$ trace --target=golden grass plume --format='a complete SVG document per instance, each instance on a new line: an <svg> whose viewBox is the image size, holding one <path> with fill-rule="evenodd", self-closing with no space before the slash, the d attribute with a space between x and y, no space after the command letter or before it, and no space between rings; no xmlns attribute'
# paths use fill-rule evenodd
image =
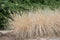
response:
<svg viewBox="0 0 60 40"><path fill-rule="evenodd" d="M34 12L32 11L28 12L28 14L24 14L21 16L18 14L17 13L12 15L12 17L14 20L15 21L11 21L10 24L13 24L10 26L14 27L14 31L17 32L19 32L19 35L23 38L30 38L43 37L47 37L60 36L60 14L59 10L51 11L53 10L39 10L35 11Z"/></svg>

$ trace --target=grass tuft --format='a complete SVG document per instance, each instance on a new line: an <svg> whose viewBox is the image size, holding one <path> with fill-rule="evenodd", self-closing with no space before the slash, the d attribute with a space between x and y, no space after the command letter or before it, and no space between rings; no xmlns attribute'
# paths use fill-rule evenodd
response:
<svg viewBox="0 0 60 40"><path fill-rule="evenodd" d="M60 36L60 11L58 10L56 10L52 11L54 10L50 10L46 9L48 10L43 10L31 11L27 13L29 14L24 14L24 11L21 17L20 14L15 13L17 14L11 14L11 15L14 20L15 21L12 21L9 23L13 25L11 25L14 29L14 33L15 31L20 38L20 39L23 38L21 39L30 38L44 37L56 37ZM25 13L26 13L26 12L25 11Z"/></svg>

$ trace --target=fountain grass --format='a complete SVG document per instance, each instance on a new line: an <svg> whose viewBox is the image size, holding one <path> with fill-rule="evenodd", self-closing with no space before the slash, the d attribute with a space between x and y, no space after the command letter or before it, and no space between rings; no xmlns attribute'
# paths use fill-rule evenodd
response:
<svg viewBox="0 0 60 40"><path fill-rule="evenodd" d="M54 37L60 37L60 11L56 9L57 10L52 10L48 9L42 10L38 9L38 10L26 12L23 12L22 16L21 17L19 13L15 13L11 14L11 15L13 19L13 21L10 21L9 19L10 26L13 27L14 31L14 33L18 33L16 35L18 36L20 40L31 38L34 38L32 39L40 37L40 38L43 37L41 38ZM24 14L27 13L29 14Z"/></svg>

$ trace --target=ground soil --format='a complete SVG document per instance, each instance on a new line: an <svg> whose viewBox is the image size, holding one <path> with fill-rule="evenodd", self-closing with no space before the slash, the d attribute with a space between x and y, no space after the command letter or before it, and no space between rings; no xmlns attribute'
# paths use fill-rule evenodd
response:
<svg viewBox="0 0 60 40"><path fill-rule="evenodd" d="M7 32L3 31L0 31L0 40L20 40L16 35L11 33L10 31L10 33L6 31ZM54 38L43 38L31 39L23 39L26 40L60 40L60 38L56 38L52 37Z"/></svg>

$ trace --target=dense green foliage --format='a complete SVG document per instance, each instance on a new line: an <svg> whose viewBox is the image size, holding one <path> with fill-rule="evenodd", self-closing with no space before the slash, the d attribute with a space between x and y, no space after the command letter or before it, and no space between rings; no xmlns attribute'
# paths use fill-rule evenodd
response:
<svg viewBox="0 0 60 40"><path fill-rule="evenodd" d="M5 28L6 26L6 23L9 21L5 18L10 18L12 17L8 15L10 14L9 11L12 13L13 11L16 12L17 11L30 10L37 8L40 8L45 9L43 8L48 7L52 9L59 8L60 6L60 0L0 0L0 29L3 28L1 29ZM5 26L5 27L4 27L4 26Z"/></svg>

